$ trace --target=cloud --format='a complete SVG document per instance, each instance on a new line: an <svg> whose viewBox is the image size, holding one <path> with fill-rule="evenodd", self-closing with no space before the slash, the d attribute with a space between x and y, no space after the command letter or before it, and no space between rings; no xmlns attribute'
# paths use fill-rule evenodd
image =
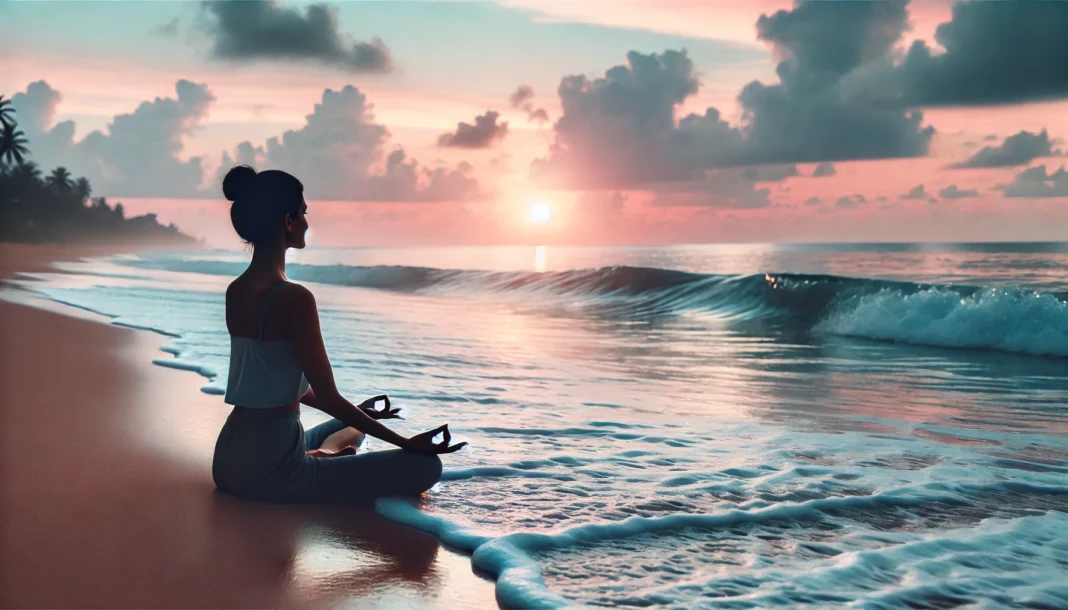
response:
<svg viewBox="0 0 1068 610"><path fill-rule="evenodd" d="M806 199L803 203L803 205L808 206L814 206L822 204L822 199L817 196L813 196Z"/></svg>
<svg viewBox="0 0 1068 610"><path fill-rule="evenodd" d="M520 85L513 94L509 96L509 101L512 107L526 112L529 120L533 122L541 123L549 120L548 112L542 108L535 108L532 100L534 96L534 92L533 88L527 85Z"/></svg>
<svg viewBox="0 0 1068 610"><path fill-rule="evenodd" d="M1016 176L1013 182L1004 188L1004 196L1012 198L1035 198L1068 197L1068 174L1063 165L1054 173L1047 174L1046 165L1039 165L1025 170Z"/></svg>
<svg viewBox="0 0 1068 610"><path fill-rule="evenodd" d="M194 197L198 195L203 176L202 159L198 156L182 161L183 141L207 115L216 98L206 85L180 80L175 84L175 97L160 97L141 103L132 113L115 115L104 131L93 131L79 141L74 140L75 125L71 120L52 125L61 94L43 81L32 82L24 93L15 94L12 100L29 141L33 160L46 167L64 165L74 174L86 176L93 184L95 192L108 196L147 197Z"/></svg>
<svg viewBox="0 0 1068 610"><path fill-rule="evenodd" d="M896 78L900 90L900 102L925 106L959 105L991 105L1068 97L1068 6L1066 2L1039 2L1010 0L997 2L975 1L953 3L951 20L938 26L934 39L945 51L936 53L925 41L914 42L897 71Z"/></svg>
<svg viewBox="0 0 1068 610"><path fill-rule="evenodd" d="M925 190L925 186L921 184L898 196L898 200L921 200L929 198L929 194Z"/></svg>
<svg viewBox="0 0 1068 610"><path fill-rule="evenodd" d="M26 91L14 94L11 99L11 103L16 108L18 122L21 128L28 134L41 134L49 130L52 125L58 106L62 100L62 95L45 81L41 80L29 84Z"/></svg>
<svg viewBox="0 0 1068 610"><path fill-rule="evenodd" d="M178 34L179 18L176 17L171 20L157 26L150 31L150 34L165 37L173 37Z"/></svg>
<svg viewBox="0 0 1068 610"><path fill-rule="evenodd" d="M756 182L781 181L787 178L798 176L799 174L796 164L783 164L779 165L768 165L756 166L745 169L743 174L746 179Z"/></svg>
<svg viewBox="0 0 1068 610"><path fill-rule="evenodd" d="M338 29L336 9L323 4L312 4L305 6L303 12L294 7L290 8L270 0L249 0L238 2L222 0L210 0L204 4L209 17L206 30L212 38L212 57L226 60L302 60L315 61L353 72L392 72L393 63L390 51L380 39L376 38L369 42L344 40Z"/></svg>
<svg viewBox="0 0 1068 610"><path fill-rule="evenodd" d="M438 145L444 147L452 147L474 149L489 148L504 139L508 131L508 122L498 123L499 113L495 111L488 111L484 114L476 117L473 125L463 122L458 123L455 132L446 133L441 135L438 140Z"/></svg>
<svg viewBox="0 0 1068 610"><path fill-rule="evenodd" d="M661 186L655 193L651 205L662 207L703 207L733 209L749 209L767 207L771 205L769 188L755 188L755 182L744 175L744 171L732 168L728 169L707 171L702 178L694 181Z"/></svg>
<svg viewBox="0 0 1068 610"><path fill-rule="evenodd" d="M284 132L281 136L270 138L262 148L247 142L240 143L232 155L225 153L218 180L234 162L246 162L255 166L285 170L297 176L304 184L309 198L349 201L406 202L457 201L474 199L483 195L470 165L462 163L455 167L427 167L408 157L403 149L396 148L387 153L386 148L391 136L385 126L375 123L372 106L361 91L351 85L337 91L327 88L301 128Z"/></svg>
<svg viewBox="0 0 1068 610"><path fill-rule="evenodd" d="M835 203L835 207L846 209L853 209L867 201L863 195L859 194L852 195L847 195L838 198Z"/></svg>
<svg viewBox="0 0 1068 610"><path fill-rule="evenodd" d="M762 16L757 25L759 37L772 45L780 58L777 84L749 83L739 93L742 121L738 126L727 123L716 107L675 120L677 109L701 87L694 65L685 51L666 51L647 55L633 51L627 54L627 63L607 69L603 77L564 76L558 89L563 114L553 128L554 140L548 156L532 164L532 177L558 188L621 188L661 182L693 180L704 169L749 165L926 156L935 129L923 126L922 112L857 101L847 94L849 73L887 55L908 25L904 0L881 2L802 2L792 10Z"/></svg>
<svg viewBox="0 0 1068 610"><path fill-rule="evenodd" d="M513 108L520 108L534 97L534 93L533 88L528 85L522 85L517 88L517 90L508 98Z"/></svg>
<svg viewBox="0 0 1068 610"><path fill-rule="evenodd" d="M812 177L827 177L836 175L837 171L833 163L827 162L822 162L817 165L812 174Z"/></svg>
<svg viewBox="0 0 1068 610"><path fill-rule="evenodd" d="M1026 165L1036 158L1056 155L1061 153L1053 149L1053 144L1046 130L1042 130L1038 135L1027 131L1022 131L1006 138L1000 146L986 146L966 160L950 166L957 169L1003 167Z"/></svg>
<svg viewBox="0 0 1068 610"><path fill-rule="evenodd" d="M979 194L978 190L972 189L960 189L955 185L950 185L938 191L938 196L944 199L950 199L973 198L978 196Z"/></svg>

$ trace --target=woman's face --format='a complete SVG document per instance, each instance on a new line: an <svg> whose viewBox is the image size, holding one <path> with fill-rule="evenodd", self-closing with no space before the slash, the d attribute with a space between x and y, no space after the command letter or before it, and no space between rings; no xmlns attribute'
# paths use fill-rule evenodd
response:
<svg viewBox="0 0 1068 610"><path fill-rule="evenodd" d="M305 236L309 226L307 219L307 203L303 201L296 214L291 214L286 216L286 247L291 248L302 249L306 246Z"/></svg>

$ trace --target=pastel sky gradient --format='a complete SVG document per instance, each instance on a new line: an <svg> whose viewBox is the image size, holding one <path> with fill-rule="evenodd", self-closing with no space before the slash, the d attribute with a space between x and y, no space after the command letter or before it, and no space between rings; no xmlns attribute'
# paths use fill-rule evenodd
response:
<svg viewBox="0 0 1068 610"><path fill-rule="evenodd" d="M512 0L465 2L379 1L327 3L99 2L0 2L0 92L13 100L36 162L90 177L96 192L138 214L149 211L218 247L236 245L219 185L220 172L236 162L291 171L305 182L314 245L512 244L632 244L809 241L965 241L1068 240L1068 174L1061 169L1068 130L1068 3L893 0L879 3L698 0ZM552 210L548 223L531 223L530 207L543 202Z"/></svg>

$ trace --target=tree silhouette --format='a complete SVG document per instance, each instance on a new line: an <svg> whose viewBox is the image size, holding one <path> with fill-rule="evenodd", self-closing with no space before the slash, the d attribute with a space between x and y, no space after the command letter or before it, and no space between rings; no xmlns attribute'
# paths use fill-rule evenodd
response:
<svg viewBox="0 0 1068 610"><path fill-rule="evenodd" d="M17 165L11 173L11 177L18 183L25 185L40 182L41 178L41 171L37 164L31 161L27 161Z"/></svg>
<svg viewBox="0 0 1068 610"><path fill-rule="evenodd" d="M87 178L83 177L79 177L75 183L74 188L79 197L80 202L83 204L90 198L92 191L91 185Z"/></svg>
<svg viewBox="0 0 1068 610"><path fill-rule="evenodd" d="M54 169L46 179L46 184L62 192L68 191L72 189L74 185L72 181L70 172L64 167L61 166Z"/></svg>
<svg viewBox="0 0 1068 610"><path fill-rule="evenodd" d="M16 129L16 124L13 122L5 122L2 133L0 133L0 162L11 165L20 164L29 153L27 147L28 142L24 136L22 131Z"/></svg>
<svg viewBox="0 0 1068 610"><path fill-rule="evenodd" d="M197 241L181 232L175 225L162 226L154 213L127 219L121 202L111 208L104 197L96 198L91 206L85 206L93 191L89 180L83 177L76 180L65 167L57 167L43 180L38 164L25 160L29 153L23 133L17 129L14 107L0 95L0 119L3 123L0 142L0 241L39 242L97 242L139 244L191 245Z"/></svg>
<svg viewBox="0 0 1068 610"><path fill-rule="evenodd" d="M10 100L5 100L4 96L0 95L0 125L5 127L10 124L13 125L15 124L13 117L15 110Z"/></svg>

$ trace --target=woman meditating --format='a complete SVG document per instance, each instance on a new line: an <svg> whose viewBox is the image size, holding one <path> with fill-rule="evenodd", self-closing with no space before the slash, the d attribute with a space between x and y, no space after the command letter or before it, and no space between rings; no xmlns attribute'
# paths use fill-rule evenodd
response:
<svg viewBox="0 0 1068 610"><path fill-rule="evenodd" d="M234 406L216 442L212 474L217 488L243 498L281 502L351 503L368 501L381 496L419 494L437 483L443 468L438 454L455 452L467 443L451 445L448 424L406 439L377 421L399 417L386 395L376 396L356 406L341 396L336 386L322 337L315 299L308 289L285 279L285 253L288 248L304 248L308 226L302 183L287 172L272 170L258 173L248 166L237 166L223 180L223 193L231 203L231 219L237 234L254 248L249 267L229 285L226 294L226 323L231 339L230 371L224 401ZM334 419L305 431L300 420L300 402L331 415ZM395 445L399 449L355 455L365 433ZM433 442L436 435L443 434L443 442Z"/></svg>

